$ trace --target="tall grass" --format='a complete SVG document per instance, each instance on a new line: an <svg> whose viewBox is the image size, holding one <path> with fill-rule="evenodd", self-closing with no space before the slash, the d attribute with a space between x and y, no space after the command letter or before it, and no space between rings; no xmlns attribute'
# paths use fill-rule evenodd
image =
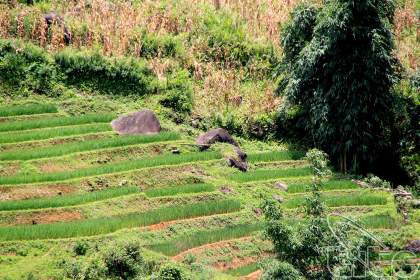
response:
<svg viewBox="0 0 420 280"><path fill-rule="evenodd" d="M215 187L210 184L190 184L186 185L183 185L175 186L160 188L153 189L149 189L145 191L146 196L151 197L156 197L173 196L178 194L197 193L207 192L211 192L215 190Z"/></svg>
<svg viewBox="0 0 420 280"><path fill-rule="evenodd" d="M332 181L323 182L321 186L321 191L338 190L354 189L358 189L359 188L357 184L351 181L347 180L330 180ZM302 183L290 184L287 191L290 193L300 193L307 192L311 184L311 182L307 182L309 183Z"/></svg>
<svg viewBox="0 0 420 280"><path fill-rule="evenodd" d="M308 176L312 174L311 168L290 168L288 169L265 169L253 171L245 173L237 173L230 176L229 175L229 179L241 183L255 181L270 180L278 178L291 177Z"/></svg>
<svg viewBox="0 0 420 280"><path fill-rule="evenodd" d="M174 165L192 162L212 160L222 158L219 152L198 152L196 153L189 153L178 155L164 155L136 160L132 160L98 166L71 171L43 174L8 176L0 177L0 185L9 185L24 184L45 182L60 181L79 178L120 172L165 165Z"/></svg>
<svg viewBox="0 0 420 280"><path fill-rule="evenodd" d="M94 114L92 115L86 115L70 117L66 116L54 117L45 118L33 120L25 120L15 121L0 123L0 132L24 130L42 128L62 126L76 125L94 123L100 123L109 122L114 119L115 116L112 114Z"/></svg>
<svg viewBox="0 0 420 280"><path fill-rule="evenodd" d="M229 275L236 276L236 277L245 276L258 270L259 268L259 267L258 263L254 262L256 263L252 263L245 265L241 266L237 268L229 270L227 272Z"/></svg>
<svg viewBox="0 0 420 280"><path fill-rule="evenodd" d="M18 116L23 115L43 114L44 113L57 113L57 109L54 105L50 104L29 104L25 105L5 106L0 107L0 117Z"/></svg>
<svg viewBox="0 0 420 280"><path fill-rule="evenodd" d="M297 160L302 159L305 155L305 153L301 151L272 151L268 152L251 154L248 155L248 161L253 162L263 162L278 161L293 160Z"/></svg>
<svg viewBox="0 0 420 280"><path fill-rule="evenodd" d="M140 189L137 187L120 187L118 188L113 188L87 193L76 195L61 196L49 198L31 199L26 200L10 201L4 201L0 202L0 211L24 210L33 209L52 208L70 206L84 204L92 202L118 197L126 195L140 192Z"/></svg>
<svg viewBox="0 0 420 280"><path fill-rule="evenodd" d="M0 144L9 143L14 143L26 141L42 140L47 139L61 137L79 135L104 132L112 130L111 126L107 123L96 123L94 124L81 125L73 126L61 127L42 129L30 130L15 132L6 132L0 133Z"/></svg>
<svg viewBox="0 0 420 280"><path fill-rule="evenodd" d="M208 215L221 214L237 211L240 209L240 203L235 200L223 200L219 201L213 201L197 203L183 206L177 206L175 211L173 206L159 209L143 213L135 213L121 216L82 220L78 221L66 222L47 224L32 225L5 227L0 227L0 241L23 240L46 239L66 238L82 236L90 236L110 233L125 228L129 228L145 226L167 221L190 218Z"/></svg>
<svg viewBox="0 0 420 280"><path fill-rule="evenodd" d="M368 228L373 229L393 229L397 228L398 224L398 223L397 219L392 216L388 213L379 213L381 214L376 214L368 216L363 216L365 217L361 218L361 223Z"/></svg>
<svg viewBox="0 0 420 280"><path fill-rule="evenodd" d="M323 194L322 199L326 204L326 205L330 207L351 206L356 206L379 205L385 205L387 202L387 198L382 195L376 194L372 194L364 192L354 193L338 195L334 195L330 196L324 195ZM295 197L297 198L292 198L286 201L283 205L288 208L295 208L303 205L305 201L305 197Z"/></svg>
<svg viewBox="0 0 420 280"><path fill-rule="evenodd" d="M229 226L223 228L210 230L202 231L197 232L158 244L148 246L151 250L159 252L169 256L173 256L178 254L189 249L211 243L248 236L255 232L263 229L263 223L257 223L253 224L249 223L248 224L244 224Z"/></svg>
<svg viewBox="0 0 420 280"><path fill-rule="evenodd" d="M93 150L118 147L129 145L150 143L155 142L176 140L180 139L180 135L173 132L164 132L153 135L131 135L109 138L86 141L75 143L71 143L35 149L30 149L14 150L0 153L0 160L28 160L67 155L73 153Z"/></svg>

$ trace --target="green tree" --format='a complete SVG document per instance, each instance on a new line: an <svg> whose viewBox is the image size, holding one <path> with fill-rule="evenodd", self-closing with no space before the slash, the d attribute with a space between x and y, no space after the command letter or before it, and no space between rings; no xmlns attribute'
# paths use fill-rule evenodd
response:
<svg viewBox="0 0 420 280"><path fill-rule="evenodd" d="M293 109L300 118L296 123L305 133L311 144L328 152L341 170L367 171L384 151L389 150L392 121L392 110L394 102L392 87L399 78L399 64L393 53L394 47L391 25L395 7L393 0L326 0L320 9L307 4L299 6L292 15L292 19L283 29L281 43L284 50L283 64L279 71L282 78L277 92L286 95L288 107Z"/></svg>
<svg viewBox="0 0 420 280"><path fill-rule="evenodd" d="M317 280L328 279L352 279L354 271L356 276L364 275L365 267L358 253L367 252L368 247L374 244L370 234L364 235L354 231L347 223L341 223L333 224L328 218L325 205L322 201L320 192L323 179L331 174L328 165L327 155L321 151L315 149L308 152L306 157L312 167L314 175L311 187L312 194L307 198L305 208L306 217L304 222L298 224L293 227L286 222L281 211L273 200L267 200L263 202L262 208L264 212L266 221L265 234L273 243L276 256L279 262L275 262L265 269L263 280L273 280L288 279L292 277ZM364 279L370 279L367 275Z"/></svg>

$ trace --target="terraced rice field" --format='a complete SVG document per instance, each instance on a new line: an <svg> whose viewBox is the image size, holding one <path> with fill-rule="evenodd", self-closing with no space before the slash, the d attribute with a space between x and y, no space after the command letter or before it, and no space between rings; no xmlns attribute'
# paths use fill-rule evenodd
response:
<svg viewBox="0 0 420 280"><path fill-rule="evenodd" d="M112 132L109 123L115 116L109 114L101 115L67 116L52 105L31 105L6 108L0 115L0 161L0 165L10 171L0 179L0 279L13 271L12 279L17 279L34 269L38 271L61 255L68 255L75 241L82 239L100 243L110 239L137 238L145 249L166 258L185 263L183 259L196 255L196 262L204 266L211 279L235 279L259 270L258 262L270 256L270 245L260 237L263 224L259 207L262 197L283 196L282 206L290 223L298 222L311 179L312 172L304 160L302 151L290 151L282 146L273 146L269 152L247 143L250 171L245 173L229 167L223 157L224 145L218 145L206 152L199 152L194 145L194 138L174 131L166 131L155 135L139 136L119 136ZM331 215L352 216L368 227L377 231L396 230L401 223L391 196L388 192L362 189L352 181L333 176L322 188L323 199L331 209ZM25 248L25 253L10 256L10 252L17 244ZM276 188L276 181L289 185L287 191ZM35 258L40 260L27 267L21 264ZM90 140L78 141L87 135ZM6 263L1 258L9 258Z"/></svg>

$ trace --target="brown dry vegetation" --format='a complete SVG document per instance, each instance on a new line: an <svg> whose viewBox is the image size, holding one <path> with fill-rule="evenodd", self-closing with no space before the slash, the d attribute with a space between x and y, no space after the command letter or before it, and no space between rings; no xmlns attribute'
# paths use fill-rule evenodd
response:
<svg viewBox="0 0 420 280"><path fill-rule="evenodd" d="M83 0L67 1L52 0L50 3L31 6L16 4L14 8L0 6L0 38L17 37L32 41L50 51L54 52L65 47L62 31L63 27L57 22L48 33L42 15L50 11L55 11L63 17L72 35L72 46L81 49L97 49L108 55L118 56L127 55L143 57L142 31L157 35L167 35L176 36L180 41L185 52L178 62L159 54L155 57L149 58L148 62L150 67L160 79L164 79L166 70L179 63L185 68L191 69L194 74L195 103L194 114L207 116L222 112L235 112L239 115L247 117L275 111L282 100L272 95L276 86L270 77L260 77L259 67L255 67L253 77L261 83L252 87L244 84L245 74L241 66L230 63L221 64L217 61L203 61L200 57L209 48L204 41L196 37L207 13L214 12L214 5L218 6L220 13L227 12L236 25L242 25L247 38L254 42L264 45L272 45L277 48L282 25L288 18L291 11L302 0L222 0L215 2L211 0L149 1L118 1L94 0L88 2ZM416 71L418 64L419 50L418 46L419 34L418 28L419 20L416 14L415 0L407 0L399 6L395 16L395 31L399 58L410 71ZM248 74L253 71L253 65L247 65ZM238 103L239 98L244 101Z"/></svg>

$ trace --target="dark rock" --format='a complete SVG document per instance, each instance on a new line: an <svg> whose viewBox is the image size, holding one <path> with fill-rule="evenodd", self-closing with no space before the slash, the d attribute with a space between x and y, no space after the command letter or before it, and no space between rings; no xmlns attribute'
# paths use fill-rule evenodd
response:
<svg viewBox="0 0 420 280"><path fill-rule="evenodd" d="M39 223L35 220L32 220L32 225L37 225Z"/></svg>
<svg viewBox="0 0 420 280"><path fill-rule="evenodd" d="M404 249L410 252L415 253L420 253L420 240L414 240L410 242L405 246L405 248Z"/></svg>
<svg viewBox="0 0 420 280"><path fill-rule="evenodd" d="M61 196L63 194L60 190L60 192L58 192L58 195Z"/></svg>
<svg viewBox="0 0 420 280"><path fill-rule="evenodd" d="M234 146L234 149L239 158L243 161L245 161L247 158L247 154L238 147L239 146Z"/></svg>
<svg viewBox="0 0 420 280"><path fill-rule="evenodd" d="M228 160L228 164L230 167L234 167L244 172L246 172L248 170L248 166L247 162L235 159L236 158L228 157L227 162Z"/></svg>
<svg viewBox="0 0 420 280"><path fill-rule="evenodd" d="M220 186L220 191L225 194L228 194L234 191L230 188L226 186L222 186L221 188Z"/></svg>
<svg viewBox="0 0 420 280"><path fill-rule="evenodd" d="M55 23L62 27L63 29L63 38L66 45L67 45L71 44L71 40L72 38L71 33L68 29L64 22L63 18L56 13L55 12L51 12L49 13L44 15L44 19L47 25L47 30L50 28L51 24Z"/></svg>
<svg viewBox="0 0 420 280"><path fill-rule="evenodd" d="M284 198L281 196L277 195L273 195L273 199L281 203L284 202Z"/></svg>
<svg viewBox="0 0 420 280"><path fill-rule="evenodd" d="M288 188L287 184L286 184L282 182L277 182L273 185L278 189L279 189L283 191L287 191L288 189Z"/></svg>
<svg viewBox="0 0 420 280"><path fill-rule="evenodd" d="M143 110L138 112L123 116L115 120L113 120L111 124L112 128L120 134L155 134L160 132L161 128L159 121L152 110Z"/></svg>
<svg viewBox="0 0 420 280"><path fill-rule="evenodd" d="M253 210L254 212L257 216L261 216L263 213L262 209L258 208L254 208Z"/></svg>
<svg viewBox="0 0 420 280"><path fill-rule="evenodd" d="M172 154L179 154L182 152L178 149L173 149L171 150Z"/></svg>
<svg viewBox="0 0 420 280"><path fill-rule="evenodd" d="M226 130L222 128L217 128L209 131L205 133L200 135L196 140L197 145L199 146L201 150L205 150L209 148L213 144L217 142L228 143L238 147L237 143L232 137L227 130Z"/></svg>

